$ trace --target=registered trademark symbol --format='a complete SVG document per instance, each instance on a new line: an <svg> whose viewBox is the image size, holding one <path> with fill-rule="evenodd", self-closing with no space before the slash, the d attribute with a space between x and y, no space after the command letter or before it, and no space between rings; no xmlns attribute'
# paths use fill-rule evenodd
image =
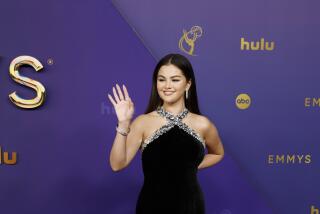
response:
<svg viewBox="0 0 320 214"><path fill-rule="evenodd" d="M47 61L48 66L49 65L53 65L53 59L51 58L50 57Z"/></svg>

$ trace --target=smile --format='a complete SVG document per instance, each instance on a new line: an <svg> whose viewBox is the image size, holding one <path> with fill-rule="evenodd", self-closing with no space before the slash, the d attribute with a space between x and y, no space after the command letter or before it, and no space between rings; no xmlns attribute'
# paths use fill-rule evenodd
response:
<svg viewBox="0 0 320 214"><path fill-rule="evenodd" d="M175 92L168 92L164 91L164 94L167 96L169 96L173 94Z"/></svg>

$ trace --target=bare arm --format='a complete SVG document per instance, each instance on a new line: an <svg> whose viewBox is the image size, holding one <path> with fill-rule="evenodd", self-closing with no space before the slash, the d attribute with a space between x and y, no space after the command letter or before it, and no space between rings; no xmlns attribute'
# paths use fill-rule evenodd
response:
<svg viewBox="0 0 320 214"><path fill-rule="evenodd" d="M144 115L140 115L134 120L132 124L131 125L129 121L119 122L119 128L126 130L130 127L130 131L128 135L124 136L117 132L114 141L110 154L110 164L113 171L119 171L124 168L127 167L134 157L139 149L140 145L141 145L142 137L143 132L141 126L142 128L143 119Z"/></svg>
<svg viewBox="0 0 320 214"><path fill-rule="evenodd" d="M205 132L204 136L206 144L208 150L208 154L206 154L202 162L199 164L198 169L209 167L216 164L221 161L224 155L224 149L220 138L217 129L214 124L210 122L211 121L206 118L204 120L205 128Z"/></svg>
<svg viewBox="0 0 320 214"><path fill-rule="evenodd" d="M113 86L113 91L114 99L109 93L108 96L110 101L113 105L115 109L117 115L118 121L118 128L122 130L126 130L127 135L123 135L117 132L110 152L110 165L113 171L118 171L126 167L131 161L140 147L143 132L142 130L142 126L144 115L139 116L130 124L131 119L134 113L134 105L125 86L123 84L123 89L124 93L122 93L121 89L117 83L116 85L117 91Z"/></svg>

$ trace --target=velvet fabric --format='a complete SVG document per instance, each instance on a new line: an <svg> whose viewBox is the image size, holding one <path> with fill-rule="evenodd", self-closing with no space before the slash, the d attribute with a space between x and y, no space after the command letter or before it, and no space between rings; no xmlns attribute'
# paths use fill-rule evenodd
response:
<svg viewBox="0 0 320 214"><path fill-rule="evenodd" d="M144 176L144 182L136 204L136 214L205 214L205 203L203 193L197 179L198 166L204 158L205 153L205 149L201 142L189 133L175 125L174 127L162 134L157 138L150 142L142 152L142 165Z"/></svg>

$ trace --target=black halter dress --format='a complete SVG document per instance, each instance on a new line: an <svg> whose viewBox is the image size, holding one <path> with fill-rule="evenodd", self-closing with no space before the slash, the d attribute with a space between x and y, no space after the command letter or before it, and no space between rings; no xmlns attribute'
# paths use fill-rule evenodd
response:
<svg viewBox="0 0 320 214"><path fill-rule="evenodd" d="M198 133L181 121L190 112L186 108L176 116L166 111L162 106L157 108L157 113L167 119L167 123L157 130L149 137L143 141L140 148L142 153L142 165L144 176L144 182L137 201L136 208L136 214L205 214L205 203L202 191L197 179L198 166L205 156L205 142Z"/></svg>

